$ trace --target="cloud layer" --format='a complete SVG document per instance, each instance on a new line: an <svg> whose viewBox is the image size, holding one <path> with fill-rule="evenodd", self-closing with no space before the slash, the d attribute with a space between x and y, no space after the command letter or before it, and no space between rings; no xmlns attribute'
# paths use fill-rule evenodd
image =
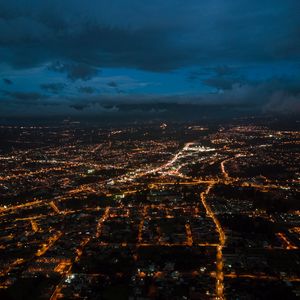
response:
<svg viewBox="0 0 300 300"><path fill-rule="evenodd" d="M48 114L107 113L118 113L130 110L164 113L173 105L219 106L260 107L260 111L271 112L299 112L300 44L300 0L212 0L208 1L158 0L149 1L133 0L59 0L2 1L0 13L0 56L3 69L0 87L0 107L2 115L14 115L42 113ZM272 69L275 64L298 66L298 70L282 75L272 74ZM115 71L114 76L104 77L102 70L123 70L127 76L121 76ZM170 82L166 92L164 77L171 76L181 76L180 80ZM139 70L144 78L131 78L132 70ZM17 72L27 72L25 77L18 80ZM260 66L266 66L264 71L258 71ZM181 84L180 94L175 92ZM31 82L25 80L33 75ZM41 72L34 77L36 70ZM157 103L165 104L158 108ZM185 73L181 70L190 70Z"/></svg>
<svg viewBox="0 0 300 300"><path fill-rule="evenodd" d="M287 60L300 59L300 20L299 16L300 2L295 0L245 0L237 1L233 0L191 1L167 0L162 2L157 0L151 1L126 0L102 1L90 0L86 2L75 0L53 1L42 1L34 0L22 1L12 0L1 3L0 24L0 52L5 61L16 67L32 66L46 61L59 60L71 61L81 65L69 65L71 78L90 76L86 68L91 67L117 66L134 67L150 70L163 71L191 64L220 60L235 61Z"/></svg>

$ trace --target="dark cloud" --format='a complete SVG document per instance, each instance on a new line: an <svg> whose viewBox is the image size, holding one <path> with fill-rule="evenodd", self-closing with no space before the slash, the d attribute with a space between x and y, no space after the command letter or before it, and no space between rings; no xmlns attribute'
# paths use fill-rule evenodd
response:
<svg viewBox="0 0 300 300"><path fill-rule="evenodd" d="M48 92L55 94L57 94L64 90L66 86L66 84L62 83L48 83L46 84L42 84L41 83L40 88Z"/></svg>
<svg viewBox="0 0 300 300"><path fill-rule="evenodd" d="M282 114L300 114L300 78L295 78L283 77L279 78L275 77L262 81L246 81L242 83L234 83L231 88L223 91L223 93L210 94L206 96L206 100L212 103L233 103L246 105L250 108L255 109L260 112L274 112Z"/></svg>
<svg viewBox="0 0 300 300"><path fill-rule="evenodd" d="M163 71L198 64L224 63L234 61L254 62L300 59L300 20L299 16L300 2L293 0L255 0L251 1L243 0L186 1L174 0L159 1L117 0L113 2L92 0L88 2L66 0L64 1L53 0L21 2L13 0L3 2L1 6L0 25L0 52L2 59L15 67L27 67L55 60L66 61L76 63L69 66L68 76L72 79L88 79L96 73L93 68L110 67L128 67L159 71ZM224 73L228 70L220 68L219 72Z"/></svg>
<svg viewBox="0 0 300 300"><path fill-rule="evenodd" d="M30 113L39 114L41 113L39 109L40 106L45 107L51 105L56 105L56 103L48 100L49 96L34 92L26 92L10 91L2 90L0 97L0 114L3 118L3 116L13 116L17 112L23 113L24 109L29 111ZM47 114L45 111L40 114L46 116Z"/></svg>
<svg viewBox="0 0 300 300"><path fill-rule="evenodd" d="M69 107L73 109L77 112L90 114L95 115L95 114L102 115L105 113L109 113L118 114L119 112L119 107L118 107L114 105L110 105L102 104L101 102L93 101L88 101L85 103L81 103L79 102L75 104L70 104Z"/></svg>
<svg viewBox="0 0 300 300"><path fill-rule="evenodd" d="M13 100L18 100L27 102L28 105L28 102L34 102L34 103L39 100L47 98L47 96L36 92L27 92L9 91L2 91L2 95Z"/></svg>
<svg viewBox="0 0 300 300"><path fill-rule="evenodd" d="M114 81L111 81L107 83L107 86L111 87L109 88L114 88L115 92L118 94L124 94L125 92L125 91L119 88L119 84L118 83Z"/></svg>
<svg viewBox="0 0 300 300"><path fill-rule="evenodd" d="M218 66L213 68L209 68L210 72L215 73L212 76L204 79L202 79L202 81L205 85L216 88L218 90L228 90L232 89L234 85L240 85L244 84L247 80L242 76L239 74L238 70L226 65L221 65L223 66Z"/></svg>
<svg viewBox="0 0 300 300"><path fill-rule="evenodd" d="M118 95L88 95L83 97L53 98L47 98L43 95L34 93L19 93L1 92L5 97L6 101L0 101L0 115L11 116L16 114L15 109L22 110L22 114L26 114L32 116L81 116L87 116L102 117L107 114L118 119L123 118L137 118L142 119L147 117L154 118L167 118L185 120L197 119L207 116L216 118L225 117L230 117L253 114L273 113L280 114L291 114L298 115L300 112L300 83L298 78L272 78L261 82L249 81L242 84L234 84L231 89L224 90L222 93L214 93L202 95L174 95L170 96L162 95L126 95L122 94Z"/></svg>
<svg viewBox="0 0 300 300"><path fill-rule="evenodd" d="M123 94L117 95L112 94L102 95L92 95L84 98L76 97L68 98L68 102L79 104L93 105L98 104L119 107L129 105L143 105L150 106L158 103L173 104L185 104L199 106L214 106L227 105L253 107L259 107L263 110L271 104L282 102L286 104L291 103L300 102L300 79L296 77L274 77L263 81L245 80L234 83L230 89L226 89L222 92L197 95L140 95L142 94L132 95ZM33 93L29 93L24 97L29 99L30 95L35 95L35 100L44 96L42 95ZM290 107L290 112L296 112L300 105L295 105L295 108ZM20 96L24 93L16 93Z"/></svg>
<svg viewBox="0 0 300 300"><path fill-rule="evenodd" d="M219 90L228 90L232 89L233 85L238 84L242 84L242 79L233 77L232 78L228 77L229 78L224 77L220 76L222 77L214 77L203 80L203 83L207 85L215 88Z"/></svg>
<svg viewBox="0 0 300 300"><path fill-rule="evenodd" d="M266 112L276 113L283 114L292 114L290 113L296 114L298 117L300 113L300 92L297 94L289 94L288 92L284 91L279 91L272 94L272 95L269 102L266 103L263 107L263 111Z"/></svg>
<svg viewBox="0 0 300 300"><path fill-rule="evenodd" d="M204 67L200 70L194 70L189 72L187 78L187 80L193 82L197 80L206 78L206 80L208 76L215 76L212 78L223 78L228 76L231 77L235 77L238 75L236 69L230 66L226 65L219 65L221 66L211 67ZM209 79L208 84L209 85L214 85L209 82L210 81Z"/></svg>
<svg viewBox="0 0 300 300"><path fill-rule="evenodd" d="M97 75L98 72L97 69L90 66L86 64L73 64L71 65L67 65L67 71L68 77L72 80L74 80L81 79L86 81Z"/></svg>
<svg viewBox="0 0 300 300"><path fill-rule="evenodd" d="M211 105L220 108L224 105L230 109L252 107L261 111L294 112L299 110L299 79L291 78L271 78L267 80L251 81L234 66L243 66L272 65L273 63L296 64L300 62L300 1L290 0L214 0L210 1L154 0L150 1L130 0L92 0L88 1L70 0L31 0L25 1L11 0L1 2L0 19L0 52L1 62L7 66L7 70L29 69L38 66L45 71L45 78L50 77L48 70L64 74L69 79L67 84L72 87L73 96L64 97L60 95L65 86L63 83L44 83L40 87L47 95L36 92L19 92L24 85L16 86L18 81L12 86L19 91L1 91L0 111L11 114L10 105L20 104L27 113L46 114L54 113L50 106L59 106L59 113L104 113L107 109L111 113L146 111L164 113L170 111L174 113L187 105L193 109ZM129 68L158 72L173 72L193 69L186 78L194 85L198 82L208 90L212 90L216 92L193 96L171 96L159 95L159 88L156 96L126 95L123 88L128 92L132 88L112 79L102 88L114 95L96 95L94 82L82 83L98 76L101 69L106 67L125 70ZM11 84L10 79L4 78L2 82L6 85ZM39 110L42 106L48 106L48 110ZM110 109L103 107L104 104L110 105ZM12 74L3 73L3 78ZM161 91L166 92L162 84Z"/></svg>
<svg viewBox="0 0 300 300"><path fill-rule="evenodd" d="M13 81L7 78L3 78L3 82L8 85L14 84L13 83Z"/></svg>
<svg viewBox="0 0 300 300"><path fill-rule="evenodd" d="M89 104L71 104L70 107L75 109L76 110L77 110L81 111L90 106Z"/></svg>
<svg viewBox="0 0 300 300"><path fill-rule="evenodd" d="M188 106L197 110L204 108L215 108L242 109L251 112L269 112L273 111L285 113L300 113L300 108L298 103L300 103L300 79L296 78L283 77L279 78L272 78L262 81L245 81L232 84L231 88L225 89L221 92L199 95L171 95L173 96L164 95L98 95L82 98L80 97L69 99L72 103L80 106L83 105L83 109L96 105L111 107L117 107L119 111L137 110L141 111L167 111L171 108L187 107Z"/></svg>
<svg viewBox="0 0 300 300"><path fill-rule="evenodd" d="M57 72L61 72L62 73L67 71L66 65L63 63L59 61L58 61L50 63L47 67L48 69L48 70Z"/></svg>
<svg viewBox="0 0 300 300"><path fill-rule="evenodd" d="M231 78L213 77L211 78L210 78L203 80L203 84L204 82L205 84L215 88L217 89L224 90L228 90L232 89L232 87L236 82L236 80Z"/></svg>
<svg viewBox="0 0 300 300"><path fill-rule="evenodd" d="M114 87L114 88L118 87L118 84L114 81L110 81L110 82L106 84L110 87Z"/></svg>
<svg viewBox="0 0 300 300"><path fill-rule="evenodd" d="M218 66L212 69L215 71L215 72L217 76L224 76L231 75L235 73L235 70L231 67L227 65L221 65L223 66Z"/></svg>
<svg viewBox="0 0 300 300"><path fill-rule="evenodd" d="M118 88L116 88L116 92L119 94L125 94L126 92L125 91Z"/></svg>
<svg viewBox="0 0 300 300"><path fill-rule="evenodd" d="M193 71L189 72L188 77L187 75L187 80L193 82L204 76L205 76L209 73L207 71L203 70L199 71Z"/></svg>
<svg viewBox="0 0 300 300"><path fill-rule="evenodd" d="M68 78L74 81L80 79L85 81L90 80L90 79L98 74L98 70L94 67L91 66L87 64L79 63L62 63L58 61L49 65L48 68L49 70L64 73L66 73Z"/></svg>
<svg viewBox="0 0 300 300"><path fill-rule="evenodd" d="M96 92L96 89L94 87L88 86L82 86L78 88L78 91L81 93L88 94L92 94Z"/></svg>

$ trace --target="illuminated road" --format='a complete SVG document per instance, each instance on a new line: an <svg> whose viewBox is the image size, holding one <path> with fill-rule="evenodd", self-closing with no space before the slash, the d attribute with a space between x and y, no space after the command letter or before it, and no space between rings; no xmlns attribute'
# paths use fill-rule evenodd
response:
<svg viewBox="0 0 300 300"><path fill-rule="evenodd" d="M290 282L300 282L300 278L296 277L287 277L285 276L282 278L274 276L272 276L264 274L254 274L256 275L250 274L242 274L231 273L223 275L226 278L241 278L257 280L275 281L279 281L282 279L283 279Z"/></svg>
<svg viewBox="0 0 300 300"><path fill-rule="evenodd" d="M99 220L96 228L96 237L99 238L101 234L102 226L103 228L103 223L105 222L109 215L110 207L106 207L105 211L103 215Z"/></svg>
<svg viewBox="0 0 300 300"><path fill-rule="evenodd" d="M200 194L200 198L202 203L205 208L207 215L212 218L213 222L214 222L219 235L219 245L217 246L216 267L216 299L221 300L225 299L224 294L224 285L223 280L224 282L223 265L223 258L222 249L225 243L226 237L224 232L219 221L216 217L214 213L209 206L206 201L206 198L214 184L210 184L205 191Z"/></svg>
<svg viewBox="0 0 300 300"><path fill-rule="evenodd" d="M143 209L143 210L140 223L139 222L138 233L138 244L141 244L143 239L142 237L144 222L145 218L147 214L147 210L149 209L149 205L145 205Z"/></svg>
<svg viewBox="0 0 300 300"><path fill-rule="evenodd" d="M279 237L283 244L286 248L288 250L293 250L298 249L298 247L292 244L284 234L285 233L278 232L280 233L275 234Z"/></svg>
<svg viewBox="0 0 300 300"><path fill-rule="evenodd" d="M62 213L60 211L53 201L50 201L49 204L52 209L58 214Z"/></svg>
<svg viewBox="0 0 300 300"><path fill-rule="evenodd" d="M123 183L132 181L138 178L140 178L144 176L156 173L163 173L167 174L178 175L180 176L180 173L173 172L175 171L171 169L176 161L182 157L184 152L188 150L190 146L194 144L195 143L190 142L186 143L182 149L174 155L172 159L166 162L166 163L154 168L148 170L140 171L142 172L137 171L130 175L126 174L116 178L107 180L105 182L107 183L112 182L116 183L117 182L123 182Z"/></svg>
<svg viewBox="0 0 300 300"><path fill-rule="evenodd" d="M225 180L229 180L229 175L225 168L225 163L229 161L231 159L226 159L224 160L220 163L221 171L223 175Z"/></svg>
<svg viewBox="0 0 300 300"><path fill-rule="evenodd" d="M188 150L189 147L195 143L186 143L181 151L180 151L176 154L175 154L173 158L165 164L164 164L157 168L155 168L146 172L145 171L145 175L153 173L161 172L162 170L170 168L183 154L184 151Z"/></svg>
<svg viewBox="0 0 300 300"><path fill-rule="evenodd" d="M38 256L41 256L45 254L48 250L48 249L54 245L54 244L63 234L63 233L59 231L49 238L47 243L43 243L41 248L37 250L36 254L34 255Z"/></svg>
<svg viewBox="0 0 300 300"><path fill-rule="evenodd" d="M0 277L6 276L14 267L22 264L26 261L25 260L21 258L19 258L17 259L5 268L0 272Z"/></svg>
<svg viewBox="0 0 300 300"><path fill-rule="evenodd" d="M62 297L61 292L61 291L64 286L65 282L68 277L72 277L71 273L72 267L74 262L78 262L79 261L82 254L84 248L90 240L90 238L87 238L83 239L79 246L76 250L76 255L73 262L69 262L67 265L69 268L65 271L64 275L61 280L55 288L53 293L51 297L50 296L50 300L56 300Z"/></svg>
<svg viewBox="0 0 300 300"><path fill-rule="evenodd" d="M191 229L190 224L186 224L185 226L187 238L186 244L191 247L193 245L193 241Z"/></svg>
<svg viewBox="0 0 300 300"><path fill-rule="evenodd" d="M30 219L30 224L31 222L32 229L34 232L38 232L39 230L39 228L35 220L34 219Z"/></svg>
<svg viewBox="0 0 300 300"><path fill-rule="evenodd" d="M47 252L49 248L53 246L56 241L62 236L62 232L59 231L52 236L50 236L47 242L42 243L41 247L40 247L34 255L36 257L39 257L43 255ZM33 257L31 257L27 259L19 258L12 262L5 268L1 271L0 272L0 277L3 277L8 275L16 266L20 266L33 260L35 258ZM7 288L7 286L3 285L1 285L0 288Z"/></svg>
<svg viewBox="0 0 300 300"><path fill-rule="evenodd" d="M43 201L41 200L34 200L36 201L29 202L22 204L14 206L8 207L0 208L0 213L5 213L16 210L27 207L34 206L38 204L43 204Z"/></svg>
<svg viewBox="0 0 300 300"><path fill-rule="evenodd" d="M68 278L74 276L71 273L74 262L78 262L82 256L83 250L85 247L89 242L91 238L87 237L82 240L80 244L75 251L76 254L74 259L73 260L73 261L68 263L69 268L65 271L65 267L63 270L64 270L63 276L61 280L55 288L50 300L54 300L59 299L61 295L61 291L63 288L65 283ZM96 232L95 236L98 238L100 237L103 224L109 216L110 211L110 207L107 207L104 212L103 216L100 217L97 224L96 228Z"/></svg>

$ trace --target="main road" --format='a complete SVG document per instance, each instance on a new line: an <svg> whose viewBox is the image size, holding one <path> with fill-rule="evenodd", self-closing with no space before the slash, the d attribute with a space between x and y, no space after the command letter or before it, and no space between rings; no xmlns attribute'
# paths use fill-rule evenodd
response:
<svg viewBox="0 0 300 300"><path fill-rule="evenodd" d="M219 235L219 244L217 245L216 266L216 299L220 300L224 300L225 299L224 294L224 285L223 280L224 282L223 265L223 255L222 250L225 244L226 238L224 231L219 221L210 207L207 203L206 200L207 196L209 193L214 184L209 184L206 190L200 194L200 198L208 216L212 218L213 222L215 223L216 229Z"/></svg>

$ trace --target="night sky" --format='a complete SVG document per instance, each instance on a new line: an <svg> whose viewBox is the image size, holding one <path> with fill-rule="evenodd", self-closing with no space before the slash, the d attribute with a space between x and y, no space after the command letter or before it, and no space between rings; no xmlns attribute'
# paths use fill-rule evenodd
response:
<svg viewBox="0 0 300 300"><path fill-rule="evenodd" d="M186 107L200 114L208 107L221 114L224 107L233 110L286 114L300 112L300 0L294 0L146 0L42 0L0 0L0 118L56 116L98 116L145 115L154 117L187 112Z"/></svg>

